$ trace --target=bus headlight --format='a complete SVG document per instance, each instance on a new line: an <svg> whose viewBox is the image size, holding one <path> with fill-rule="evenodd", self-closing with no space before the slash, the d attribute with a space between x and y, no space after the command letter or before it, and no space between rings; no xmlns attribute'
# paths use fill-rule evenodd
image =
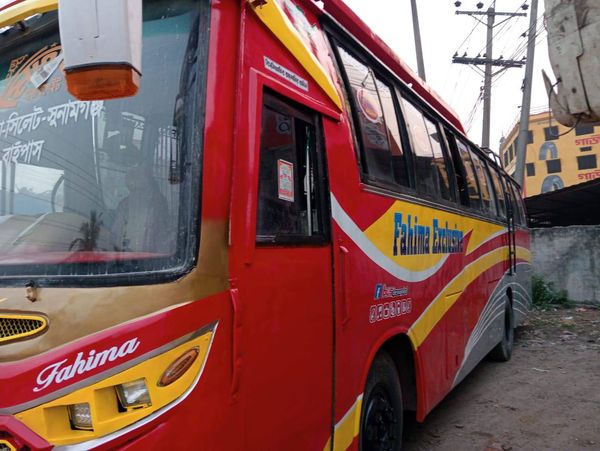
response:
<svg viewBox="0 0 600 451"><path fill-rule="evenodd" d="M133 409L150 406L151 402L150 395L144 378L132 381L115 386L119 400L123 408L128 409Z"/></svg>
<svg viewBox="0 0 600 451"><path fill-rule="evenodd" d="M88 430L93 430L91 415L90 404L88 403L80 403L76 404L68 405L68 410L69 416L71 423L73 429Z"/></svg>

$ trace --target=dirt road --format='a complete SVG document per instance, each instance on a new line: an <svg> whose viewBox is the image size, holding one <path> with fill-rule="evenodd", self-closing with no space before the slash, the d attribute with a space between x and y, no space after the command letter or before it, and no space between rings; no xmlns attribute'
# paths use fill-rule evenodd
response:
<svg viewBox="0 0 600 451"><path fill-rule="evenodd" d="M435 450L468 451L509 450L553 450L560 451L583 450L600 450L600 311L581 308L543 312L535 311L530 314L525 325L517 330L515 347L512 360L507 363L484 361L429 415L424 424L407 423L405 435L407 451Z"/></svg>

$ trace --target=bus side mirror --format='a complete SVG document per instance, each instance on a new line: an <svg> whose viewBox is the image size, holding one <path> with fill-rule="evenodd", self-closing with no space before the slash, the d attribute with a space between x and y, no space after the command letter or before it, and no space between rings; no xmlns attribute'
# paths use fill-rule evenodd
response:
<svg viewBox="0 0 600 451"><path fill-rule="evenodd" d="M100 100L134 96L139 89L141 73L142 27L142 0L59 0L59 18L60 34L67 86L70 93L80 100Z"/></svg>

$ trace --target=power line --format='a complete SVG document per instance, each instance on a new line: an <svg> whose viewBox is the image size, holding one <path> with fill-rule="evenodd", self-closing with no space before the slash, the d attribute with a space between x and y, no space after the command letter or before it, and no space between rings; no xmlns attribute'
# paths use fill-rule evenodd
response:
<svg viewBox="0 0 600 451"><path fill-rule="evenodd" d="M455 53L451 62L458 64L465 64L471 66L476 66L480 65L485 67L484 74L483 103L483 117L482 136L481 147L489 147L491 106L492 70L493 67L500 67L504 68L521 67L524 65L524 60L518 61L518 60L499 58L493 58L493 41L506 26L506 22L512 18L526 16L526 13L514 12L500 12L495 10L495 2L485 11L478 10L476 11L456 11L456 15L468 15L481 23L485 23L477 16L485 16L486 20L487 36L485 51L482 57L481 52L475 57L467 57L466 51L462 57ZM497 17L505 17L506 19L496 24L494 23ZM480 9L483 5L480 3L476 6ZM460 7L460 2L456 1L456 6ZM495 27L499 27L494 34L494 32ZM521 8L526 9L525 4Z"/></svg>

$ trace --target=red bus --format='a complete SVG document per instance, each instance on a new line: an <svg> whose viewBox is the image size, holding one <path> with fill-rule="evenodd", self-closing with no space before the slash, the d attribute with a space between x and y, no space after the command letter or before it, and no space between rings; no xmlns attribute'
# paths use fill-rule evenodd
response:
<svg viewBox="0 0 600 451"><path fill-rule="evenodd" d="M404 412L414 411L419 421L489 353L502 360L510 359L514 327L523 319L530 303L529 238L519 189L491 156L468 140L456 114L391 52L341 0L248 0L144 0L141 86L135 97L81 101L69 95L64 78L56 0L32 0L8 4L0 15L0 450L83 449L330 450L400 450Z"/></svg>

